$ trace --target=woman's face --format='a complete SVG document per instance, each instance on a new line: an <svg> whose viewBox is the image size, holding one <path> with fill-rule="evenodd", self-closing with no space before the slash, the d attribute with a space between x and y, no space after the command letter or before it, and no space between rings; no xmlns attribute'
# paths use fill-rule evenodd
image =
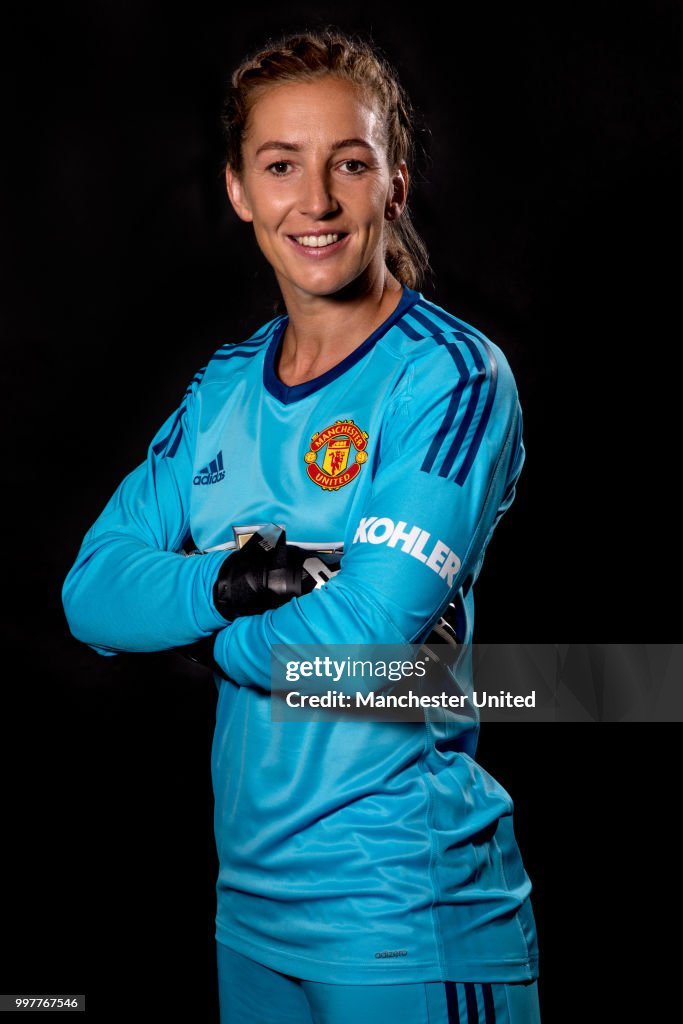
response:
<svg viewBox="0 0 683 1024"><path fill-rule="evenodd" d="M250 112L243 148L243 168L239 177L227 169L228 194L240 218L253 223L258 244L275 272L285 298L331 296L362 276L370 283L384 277L384 231L387 220L398 218L405 204L408 178L404 163L397 169L389 168L383 126L374 104L352 83L330 76L311 82L279 84L266 88Z"/></svg>

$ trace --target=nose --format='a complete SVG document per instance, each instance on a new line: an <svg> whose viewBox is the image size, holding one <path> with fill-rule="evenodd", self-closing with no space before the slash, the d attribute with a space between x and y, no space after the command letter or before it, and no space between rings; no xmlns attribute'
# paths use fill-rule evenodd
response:
<svg viewBox="0 0 683 1024"><path fill-rule="evenodd" d="M299 203L301 213L316 220L324 219L338 212L339 204L333 193L331 176L327 168L311 169L303 176Z"/></svg>

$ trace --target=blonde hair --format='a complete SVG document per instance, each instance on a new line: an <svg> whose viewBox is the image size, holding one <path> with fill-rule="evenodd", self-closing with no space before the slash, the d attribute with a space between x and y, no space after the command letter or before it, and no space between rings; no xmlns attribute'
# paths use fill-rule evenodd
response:
<svg viewBox="0 0 683 1024"><path fill-rule="evenodd" d="M242 144L250 111L265 88L278 83L314 80L328 74L352 82L376 99L385 126L387 157L393 170L403 161L410 167L415 151L412 108L394 70L372 45L358 38L349 36L336 28L319 31L308 31L284 37L267 45L241 63L233 73L229 91L225 101L222 120L227 144L227 163L238 175L242 169ZM429 267L429 256L425 245L416 230L406 207L398 220L386 222L385 262L389 270L401 283L410 287L419 287Z"/></svg>

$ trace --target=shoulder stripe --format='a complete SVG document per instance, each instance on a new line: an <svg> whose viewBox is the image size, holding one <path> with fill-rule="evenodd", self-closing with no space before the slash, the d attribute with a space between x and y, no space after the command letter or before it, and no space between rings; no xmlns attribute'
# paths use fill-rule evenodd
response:
<svg viewBox="0 0 683 1024"><path fill-rule="evenodd" d="M176 438L171 445L166 453L166 458L173 458L175 455L180 444L183 432L181 425L177 432Z"/></svg>
<svg viewBox="0 0 683 1024"><path fill-rule="evenodd" d="M263 337L256 340L250 339L242 342L228 343L220 347L215 354L216 356L220 353L229 354L236 351L258 349L267 338Z"/></svg>
<svg viewBox="0 0 683 1024"><path fill-rule="evenodd" d="M242 346L239 346L236 350L228 352L223 352L221 351L215 354L213 358L217 361L226 361L235 358L249 359L258 354L262 347L261 345L257 348L249 351L244 350Z"/></svg>
<svg viewBox="0 0 683 1024"><path fill-rule="evenodd" d="M413 315L413 307L406 312L404 316L395 326L401 331L410 339L414 341L422 340L422 336L412 327L408 320L409 316Z"/></svg>
<svg viewBox="0 0 683 1024"><path fill-rule="evenodd" d="M255 343L267 336L270 330L272 329L274 321L271 321L264 325L263 325L248 338L243 341L241 340L237 342L227 342L218 349L229 349L239 345L239 346L251 343Z"/></svg>
<svg viewBox="0 0 683 1024"><path fill-rule="evenodd" d="M161 455L170 443L170 446L166 452L166 457L172 458L176 453L182 437L182 418L185 413L187 406L187 398L201 381L206 371L206 366L197 371L193 378L190 385L184 393L183 399L170 428L166 436L152 447L152 450L155 455ZM173 440L175 433L177 429L177 434Z"/></svg>
<svg viewBox="0 0 683 1024"><path fill-rule="evenodd" d="M220 347L214 355L213 359L224 359L233 355L240 355L244 356L254 354L263 346L264 342L269 341L272 336L273 331L279 326L283 318L282 316L276 320L270 322L245 341L231 343L227 343Z"/></svg>
<svg viewBox="0 0 683 1024"><path fill-rule="evenodd" d="M432 320L433 324L438 325L442 330L445 325L452 330L467 333L481 339L481 333L471 326L455 317L446 311L429 303L422 299L415 305L421 310Z"/></svg>
<svg viewBox="0 0 683 1024"><path fill-rule="evenodd" d="M449 476L456 458L462 449L479 403L479 399L483 383L483 375L480 371L473 386L466 410L454 438L442 463L438 476L445 477ZM457 482L462 483L459 471Z"/></svg>
<svg viewBox="0 0 683 1024"><path fill-rule="evenodd" d="M442 444L450 429L456 416L462 395L468 376L467 367L463 358L456 346L446 341L444 335L434 335L434 340L445 348L455 363L459 376L458 383L453 391L449 404L440 427L431 444L421 468L425 472L431 472Z"/></svg>
<svg viewBox="0 0 683 1024"><path fill-rule="evenodd" d="M447 323L438 324L433 320L427 317L421 310L420 303L418 303L410 310L409 314L418 324L429 332L427 336L433 336L435 331L441 335L445 328L452 330ZM416 334L416 338L422 339L426 336Z"/></svg>
<svg viewBox="0 0 683 1024"><path fill-rule="evenodd" d="M485 375L481 380L488 379L488 386L485 404L477 425L475 433L461 466L454 481L459 485L463 485L480 448L481 442L488 425L497 388L497 380L498 376L497 365L494 355L488 344L482 341L488 357L489 365L488 373L484 368L483 359L481 372ZM472 344L470 350L474 353L476 347ZM470 342L466 338L466 343L470 348Z"/></svg>
<svg viewBox="0 0 683 1024"><path fill-rule="evenodd" d="M270 336L275 329L279 326L286 317L286 314L281 314L272 320L263 325L254 332L246 341L252 341L265 338L266 336Z"/></svg>
<svg viewBox="0 0 683 1024"><path fill-rule="evenodd" d="M450 475L459 456L462 460L454 479L460 487L464 484L477 455L489 421L497 387L497 362L490 346L482 335L448 313L434 310L419 301L410 313L416 322L433 332L435 327L441 328L437 333L432 333L433 339L448 350L458 369L461 378L454 391L443 421L421 468L427 473L432 470L444 440L456 416L467 377L470 373L460 346L446 339L443 332L446 327L467 350L477 371L468 405L455 435L438 471L439 476L446 477ZM468 434L472 434L471 441L467 442ZM482 391L486 395L482 404ZM481 409L477 419L477 409Z"/></svg>
<svg viewBox="0 0 683 1024"><path fill-rule="evenodd" d="M194 385L199 383L202 379L206 371L206 367L204 367L196 373L187 389L184 394L188 395L192 392Z"/></svg>
<svg viewBox="0 0 683 1024"><path fill-rule="evenodd" d="M178 411L170 429L167 435L155 445L154 445L152 450L156 456L162 453L171 440L180 422L185 411L186 405L184 401L183 403ZM182 434L182 425L177 433Z"/></svg>

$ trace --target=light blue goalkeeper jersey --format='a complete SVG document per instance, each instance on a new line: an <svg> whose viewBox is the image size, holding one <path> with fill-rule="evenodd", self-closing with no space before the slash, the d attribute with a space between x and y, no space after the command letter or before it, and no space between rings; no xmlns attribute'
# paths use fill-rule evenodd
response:
<svg viewBox="0 0 683 1024"><path fill-rule="evenodd" d="M146 461L124 480L88 534L64 587L65 610L74 635L103 653L161 650L185 645L219 630L214 654L228 679L216 678L219 689L212 756L218 872L216 939L275 970L315 981L376 984L424 981L519 981L537 977L537 942L527 877L514 835L511 797L475 760L477 723L272 720L271 649L276 644L391 644L422 640L450 601L456 605L456 633L464 646L472 642L474 584L495 525L512 501L524 456L515 380L502 352L479 332L406 287L395 311L364 343L328 373L288 388L275 372L287 317L275 318L243 343L224 345L194 378L180 407L153 439ZM225 623L211 601L218 568L240 537L265 522L283 525L290 543L343 550L341 569L326 585L271 612ZM187 558L181 553L190 536L204 555Z"/></svg>

